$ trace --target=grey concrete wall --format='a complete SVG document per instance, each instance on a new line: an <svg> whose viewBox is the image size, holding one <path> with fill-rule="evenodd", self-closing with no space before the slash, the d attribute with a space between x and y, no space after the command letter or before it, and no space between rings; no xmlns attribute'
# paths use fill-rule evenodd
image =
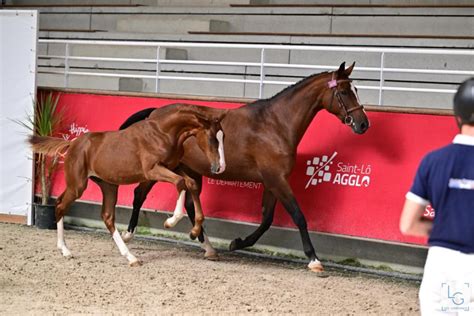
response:
<svg viewBox="0 0 474 316"><path fill-rule="evenodd" d="M331 260L341 260L349 258L367 261L376 262L397 268L403 266L413 271L423 267L426 257L427 251L426 247L413 245L358 238L313 232L309 233L318 254L322 259ZM288 253L296 254L303 257L301 240L297 229L290 229L271 227L258 242L256 246L263 247L277 247ZM205 228L210 237L223 239L228 243L235 238L240 237L244 238L256 229L255 224L233 222L210 218L206 218ZM77 201L72 207L64 222L77 225L84 225L84 222L93 223L93 227L105 228L100 218L100 206ZM150 228L161 229L164 221L168 217L168 213L146 211L141 213L138 225L149 230ZM131 211L122 207L117 207L116 214L116 222L118 226L128 223ZM188 219L183 219L171 232L187 233L191 227Z"/></svg>
<svg viewBox="0 0 474 316"><path fill-rule="evenodd" d="M40 28L87 29L95 29L113 31L180 34L188 31L277 32L316 33L330 34L335 33L388 34L464 35L472 36L474 8L334 8L330 7L298 8L237 8L213 6L207 7L189 7L101 7L81 8L75 7L41 8ZM65 16L72 17L69 21Z"/></svg>
<svg viewBox="0 0 474 316"><path fill-rule="evenodd" d="M334 4L345 4L349 5L358 4L418 4L428 5L433 4L441 5L442 4L450 5L455 4L465 4L469 5L472 4L472 0L333 0L329 3ZM250 4L326 4L329 2L327 0L250 0Z"/></svg>

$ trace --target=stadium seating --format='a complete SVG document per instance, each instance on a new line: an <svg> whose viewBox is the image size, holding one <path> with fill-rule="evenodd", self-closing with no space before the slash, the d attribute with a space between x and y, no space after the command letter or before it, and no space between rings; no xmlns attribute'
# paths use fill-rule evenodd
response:
<svg viewBox="0 0 474 316"><path fill-rule="evenodd" d="M204 0L192 1L193 7L185 0L140 0L66 1L40 0L7 1L7 8L38 8L40 12L40 39L86 39L158 41L233 43L298 44L319 46L368 47L469 49L474 46L474 5L468 0L441 1L413 0L392 0L388 1L368 0L349 1L339 0L325 5L326 1L234 0ZM380 55L368 53L291 51L266 51L265 62L277 63L337 65L342 61L352 62L356 59L358 67L379 67ZM258 84L163 80L160 84L160 93L192 94L254 98L258 96ZM386 55L384 67L474 71L473 56L437 55ZM259 50L186 48L176 47L161 50L161 58L180 60L200 60L260 62ZM162 75L211 76L218 78L258 79L260 69L256 67L238 66L180 65L162 64L161 69ZM452 89L469 75L436 74L387 73L384 78L388 86ZM151 79L70 76L69 87L151 92L155 90L155 80ZM428 107L450 107L452 95L409 92L384 92L384 105ZM149 63L133 63L94 61L70 61L70 70L153 75L156 65ZM104 47L79 46L72 46L70 53L76 56L139 58L156 58L156 48ZM63 76L43 73L65 67L62 59L40 58L39 86L64 86ZM265 75L268 80L294 81L320 70L268 68ZM353 76L361 86L378 86L379 73L356 71ZM39 48L39 55L64 55L64 44L42 44ZM361 99L372 104L378 103L378 91L361 90ZM265 85L264 96L271 96L285 86Z"/></svg>

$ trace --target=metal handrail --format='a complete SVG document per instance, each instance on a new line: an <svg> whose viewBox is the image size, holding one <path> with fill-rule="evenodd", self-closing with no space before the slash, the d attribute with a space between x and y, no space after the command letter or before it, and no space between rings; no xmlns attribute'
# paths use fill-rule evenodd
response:
<svg viewBox="0 0 474 316"><path fill-rule="evenodd" d="M64 71L41 71L41 73L56 74L63 74L66 88L69 75L80 76L121 77L132 78L154 79L156 81L155 92L160 92L159 80L187 80L217 82L248 83L259 85L259 95L261 99L265 84L280 85L289 85L295 83L291 81L265 80L266 68L310 69L330 70L338 68L332 65L289 64L279 63L265 63L266 51L271 50L327 51L340 52L375 53L380 55L380 67L356 67L359 72L379 72L379 86L370 86L358 85L358 89L379 90L379 105L383 104L383 91L418 92L449 94L455 93L455 89L438 89L403 87L386 87L384 77L385 73L405 73L474 76L474 71L466 70L426 69L402 68L385 68L387 54L409 54L474 56L474 50L459 49L423 49L401 48L365 47L320 46L298 45L245 44L217 43L199 43L165 42L119 41L84 40L62 40L40 39L38 43L51 44L64 44L66 53L64 56L58 55L39 55L38 58L49 59L61 59L65 61ZM212 48L260 49L260 62L247 62L172 60L159 58L162 47ZM160 67L164 64L224 66L233 66L254 67L259 69L259 79L241 79L185 76L165 76L160 74ZM156 58L131 58L76 56L69 56L70 45L85 45L147 47L155 47L157 51ZM69 71L71 60L141 63L151 63L156 64L155 75L123 74L117 73Z"/></svg>

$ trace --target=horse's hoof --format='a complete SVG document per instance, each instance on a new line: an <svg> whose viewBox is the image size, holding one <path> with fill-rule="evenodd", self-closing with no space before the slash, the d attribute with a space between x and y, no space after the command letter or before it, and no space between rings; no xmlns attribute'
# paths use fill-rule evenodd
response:
<svg viewBox="0 0 474 316"><path fill-rule="evenodd" d="M325 271L323 266L319 260L315 259L316 260L312 260L308 265L308 268L312 271L318 273L323 273Z"/></svg>
<svg viewBox="0 0 474 316"><path fill-rule="evenodd" d="M240 238L235 238L231 243L229 247L229 250L232 251L238 250L243 248L242 246L243 240Z"/></svg>
<svg viewBox="0 0 474 316"><path fill-rule="evenodd" d="M125 232L122 232L121 236L123 241L126 243L130 242L133 239L134 235L134 234L127 231L123 231Z"/></svg>
<svg viewBox="0 0 474 316"><path fill-rule="evenodd" d="M164 228L168 229L172 227L168 222L168 221L167 219L164 223Z"/></svg>
<svg viewBox="0 0 474 316"><path fill-rule="evenodd" d="M67 249L58 249L60 250L63 257L67 259L69 259L73 257L71 252Z"/></svg>
<svg viewBox="0 0 474 316"><path fill-rule="evenodd" d="M204 258L207 260L214 261L218 261L219 259L218 253L215 251L206 251L204 255Z"/></svg>
<svg viewBox="0 0 474 316"><path fill-rule="evenodd" d="M198 234L195 234L192 230L189 235L192 240L195 240L197 238Z"/></svg>
<svg viewBox="0 0 474 316"><path fill-rule="evenodd" d="M131 262L129 264L130 267L138 267L142 265L142 263L138 260Z"/></svg>

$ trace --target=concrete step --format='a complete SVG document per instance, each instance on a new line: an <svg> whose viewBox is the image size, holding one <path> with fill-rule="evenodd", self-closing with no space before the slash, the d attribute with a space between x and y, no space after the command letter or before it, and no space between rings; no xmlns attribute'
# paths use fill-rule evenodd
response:
<svg viewBox="0 0 474 316"><path fill-rule="evenodd" d="M437 1L429 0L334 0L330 1L326 0L250 0L250 5L269 5L308 4L334 4L357 5L374 5L378 4L389 5L393 4L396 5L432 5L433 3L439 5L468 5L472 4L472 0L435 0Z"/></svg>
<svg viewBox="0 0 474 316"><path fill-rule="evenodd" d="M178 34L185 34L190 30L214 31L229 30L230 26L228 22L219 20L202 18L198 19L188 16L169 17L161 16L143 16L139 17L131 16L117 18L115 30L119 32L146 33L156 33L167 34L171 33ZM102 19L99 21L93 20L94 25L97 27L109 27L102 24L104 20Z"/></svg>
<svg viewBox="0 0 474 316"><path fill-rule="evenodd" d="M227 7L231 4L250 4L250 0L195 0L191 1L187 0L131 0L135 3L144 4L152 6L184 7L222 7L226 6Z"/></svg>
<svg viewBox="0 0 474 316"><path fill-rule="evenodd" d="M457 14L437 16L419 12L401 15L393 14L385 15L383 11L377 14L369 12L361 13L342 12L336 14L325 12L325 8L319 11L323 13L308 15L274 14L257 13L253 14L235 14L231 12L224 14L214 12L190 14L145 11L141 8L124 9L118 12L108 10L92 11L83 10L75 11L44 10L40 16L40 27L46 29L62 28L75 29L93 29L113 31L150 32L182 34L188 31L239 32L254 32L299 33L373 34L410 35L415 34L437 36L472 36L474 27L474 8L464 10L463 15ZM132 15L129 10L135 10Z"/></svg>
<svg viewBox="0 0 474 316"><path fill-rule="evenodd" d="M160 6L173 6L171 7L183 6L187 7L192 6L200 7L207 6L228 6L231 4L250 4L250 0L191 0L193 1L185 0L6 0L6 4L11 5L59 5L95 5L93 6L102 5L137 5Z"/></svg>
<svg viewBox="0 0 474 316"><path fill-rule="evenodd" d="M95 5L103 4L112 5L130 5L131 0L6 0L6 5L26 5L37 6L35 5L43 6L48 5L46 6L57 5Z"/></svg>
<svg viewBox="0 0 474 316"><path fill-rule="evenodd" d="M323 34L323 36L294 36L294 33L279 34L275 33L263 33L260 35L250 35L243 33L232 34L227 32L221 34L217 33L181 34L164 34L142 33L114 32L93 32L89 31L83 32L67 32L51 30L40 32L39 37L47 39L75 39L141 41L205 42L207 43L214 42L270 44L297 44L320 45L359 46L400 47L451 48L467 49L474 48L474 41L468 37L464 38L448 37L425 37L417 36L409 37L387 36L379 35L375 37L354 36L354 34L341 35Z"/></svg>

